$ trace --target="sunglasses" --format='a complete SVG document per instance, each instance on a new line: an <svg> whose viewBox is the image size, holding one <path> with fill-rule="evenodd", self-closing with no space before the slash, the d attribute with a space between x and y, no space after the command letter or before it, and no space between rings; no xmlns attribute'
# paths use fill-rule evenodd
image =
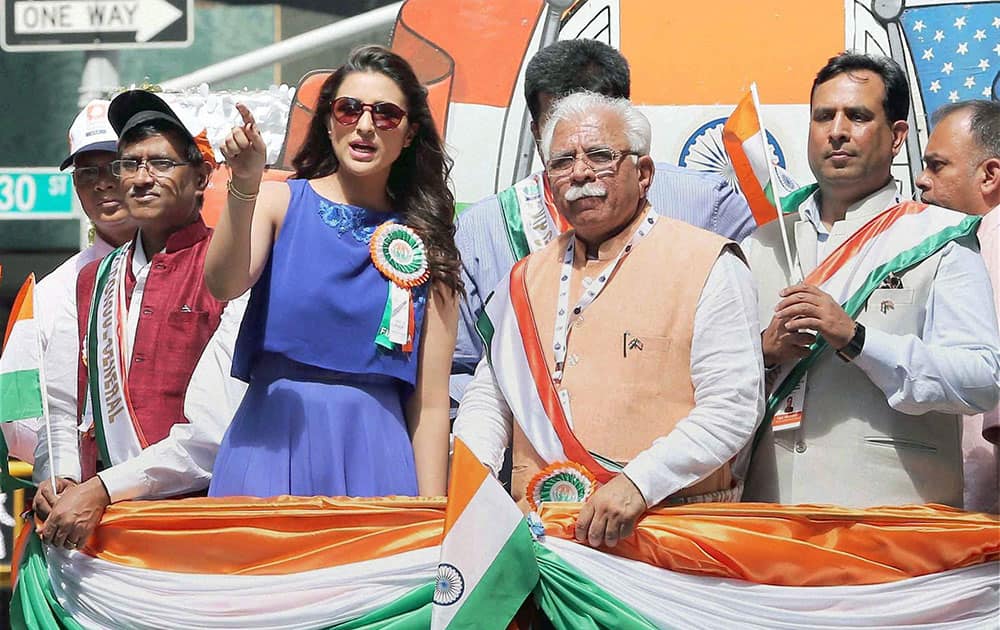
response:
<svg viewBox="0 0 1000 630"><path fill-rule="evenodd" d="M382 101L374 103L365 103L357 98L344 96L333 101L332 108L332 115L339 124L347 126L356 124L366 110L370 111L374 126L381 130L389 130L394 129L400 125L407 112L398 106L390 102Z"/></svg>

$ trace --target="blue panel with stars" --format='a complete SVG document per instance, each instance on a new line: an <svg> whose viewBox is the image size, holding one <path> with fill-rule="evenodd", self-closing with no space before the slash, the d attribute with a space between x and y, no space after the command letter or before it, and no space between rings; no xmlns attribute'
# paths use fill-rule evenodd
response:
<svg viewBox="0 0 1000 630"><path fill-rule="evenodd" d="M993 92L1000 68L1000 2L985 2L974 4L944 3L905 9L900 19L911 53L918 85L928 117L943 104L978 98L998 98Z"/></svg>

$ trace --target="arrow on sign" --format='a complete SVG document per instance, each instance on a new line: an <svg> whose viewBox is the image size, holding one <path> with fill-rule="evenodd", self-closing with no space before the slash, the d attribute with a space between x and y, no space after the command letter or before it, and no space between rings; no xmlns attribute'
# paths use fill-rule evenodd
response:
<svg viewBox="0 0 1000 630"><path fill-rule="evenodd" d="M136 42L146 42L170 25L183 15L182 11L164 0L25 0L14 2L14 33L22 35L37 35L71 33L93 33L136 32Z"/></svg>

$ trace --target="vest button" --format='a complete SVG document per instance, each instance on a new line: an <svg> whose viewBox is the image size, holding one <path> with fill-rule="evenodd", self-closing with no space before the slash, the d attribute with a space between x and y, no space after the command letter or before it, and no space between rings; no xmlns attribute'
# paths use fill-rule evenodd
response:
<svg viewBox="0 0 1000 630"><path fill-rule="evenodd" d="M804 453L807 449L807 447L804 441L799 441L795 443L795 451L798 453Z"/></svg>
<svg viewBox="0 0 1000 630"><path fill-rule="evenodd" d="M146 307L142 309L142 315L152 315L153 312L151 308Z"/></svg>
<svg viewBox="0 0 1000 630"><path fill-rule="evenodd" d="M145 359L144 355L140 354L136 354L133 358L134 363L139 363L144 361Z"/></svg>

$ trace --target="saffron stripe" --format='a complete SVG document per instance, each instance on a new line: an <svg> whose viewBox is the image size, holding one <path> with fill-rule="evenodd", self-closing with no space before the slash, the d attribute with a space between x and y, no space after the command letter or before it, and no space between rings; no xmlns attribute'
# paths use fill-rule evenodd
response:
<svg viewBox="0 0 1000 630"><path fill-rule="evenodd" d="M448 534L462 513L479 490L489 473L488 469L480 463L476 457L464 442L457 437L454 442L454 451L451 463L451 471L461 471L461 474L452 474L448 488L448 496L451 503L446 513L444 527L444 535Z"/></svg>
<svg viewBox="0 0 1000 630"><path fill-rule="evenodd" d="M34 273L30 273L15 298L6 329L3 346L5 348L14 326L19 321L33 318L33 314L34 302L33 297L35 281Z"/></svg>
<svg viewBox="0 0 1000 630"><path fill-rule="evenodd" d="M599 464L579 441L570 429L549 371L534 322L525 280L527 261L523 259L512 268L510 276L510 297L517 321L527 360L541 403L555 430L566 454L571 460L583 465L602 483L608 483L614 475Z"/></svg>

